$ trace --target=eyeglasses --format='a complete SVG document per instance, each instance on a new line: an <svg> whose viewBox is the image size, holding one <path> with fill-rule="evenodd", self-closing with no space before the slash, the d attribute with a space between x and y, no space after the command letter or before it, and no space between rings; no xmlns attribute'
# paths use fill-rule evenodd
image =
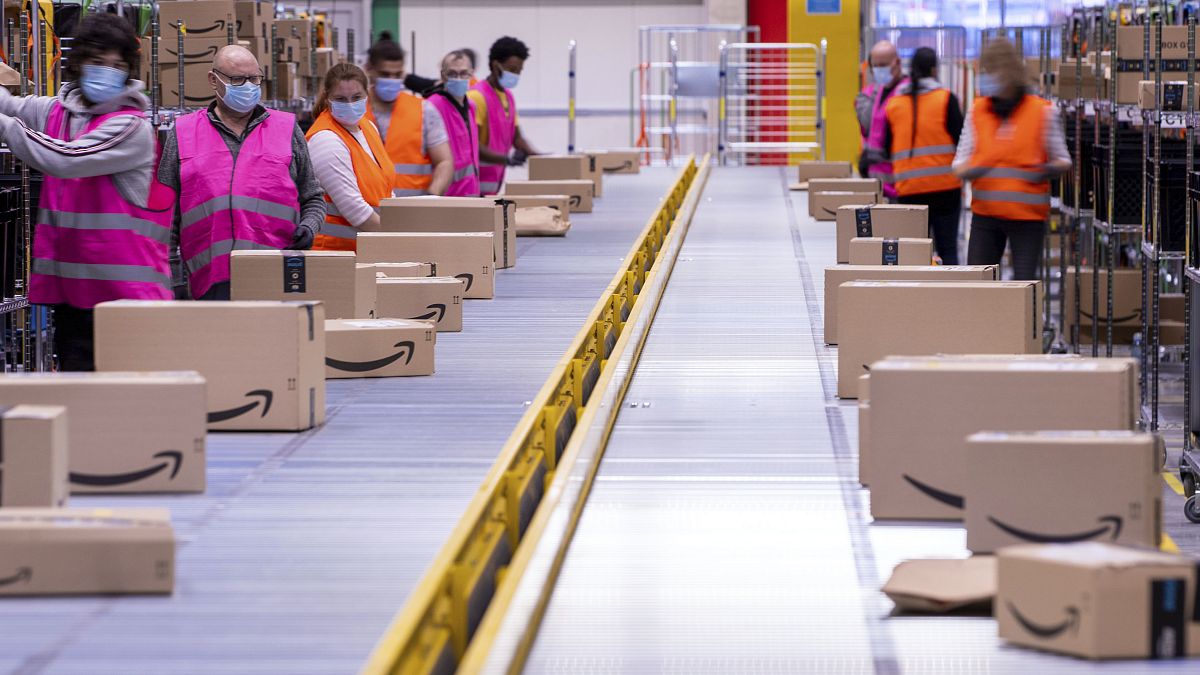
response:
<svg viewBox="0 0 1200 675"><path fill-rule="evenodd" d="M213 68L213 72L228 81L227 84L231 86L242 86L248 82L256 86L260 86L264 80L264 76L260 74L249 76L233 76L226 74Z"/></svg>

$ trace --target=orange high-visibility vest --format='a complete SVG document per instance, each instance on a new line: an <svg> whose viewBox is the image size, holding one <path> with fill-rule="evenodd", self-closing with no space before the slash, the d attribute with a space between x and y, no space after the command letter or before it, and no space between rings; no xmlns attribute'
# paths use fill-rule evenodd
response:
<svg viewBox="0 0 1200 675"><path fill-rule="evenodd" d="M914 137L913 114L913 98L902 92L888 100L886 113L892 134L891 152L895 185L898 195L904 196L946 191L961 188L961 180L954 175L951 167L956 151L954 140L946 128L946 114L951 92L941 88L918 95L917 106L919 113Z"/></svg>
<svg viewBox="0 0 1200 675"><path fill-rule="evenodd" d="M361 124L360 128L374 157L368 155L353 135L332 117L328 109L318 116L305 136L309 140L318 132L327 130L335 132L350 151L352 165L363 200L377 210L382 199L390 197L395 180L394 172L382 139L373 124ZM327 214L320 233L315 238L312 250L356 251L357 228L340 214L330 197L325 194Z"/></svg>
<svg viewBox="0 0 1200 675"><path fill-rule="evenodd" d="M1050 191L1044 168L1048 159L1043 138L1047 101L1038 97L1028 95L1004 122L993 112L990 98L978 98L974 104L973 119L975 138L974 152L970 160L970 168L987 170L973 181L972 210L975 214L1011 220L1041 221L1048 217L1050 206Z"/></svg>
<svg viewBox="0 0 1200 675"><path fill-rule="evenodd" d="M385 141L387 153L394 165L395 184L395 197L426 195L432 179L432 166L430 158L422 152L423 140L423 98L412 94L400 93L394 103ZM377 124L373 111L368 105L367 119Z"/></svg>

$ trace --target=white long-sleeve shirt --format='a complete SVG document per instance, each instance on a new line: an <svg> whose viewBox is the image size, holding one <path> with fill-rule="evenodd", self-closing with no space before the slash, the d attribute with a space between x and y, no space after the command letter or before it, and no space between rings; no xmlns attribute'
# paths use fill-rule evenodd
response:
<svg viewBox="0 0 1200 675"><path fill-rule="evenodd" d="M1048 161L1071 161L1071 157L1066 147L1063 130L1058 109L1053 106L1046 106L1045 113L1045 122L1043 126L1043 146L1046 151ZM968 165L975 150L975 134L973 118L974 110L973 104L966 117L957 148L957 152L952 164L955 169Z"/></svg>
<svg viewBox="0 0 1200 675"><path fill-rule="evenodd" d="M357 227L366 222L374 212L373 208L363 199L354 170L350 150L338 134L329 129L314 134L308 142L309 152L314 170L321 185L337 209L348 222ZM347 129L369 156L374 156L361 129ZM390 162L387 158L375 158L380 164ZM372 124L364 119L360 124Z"/></svg>

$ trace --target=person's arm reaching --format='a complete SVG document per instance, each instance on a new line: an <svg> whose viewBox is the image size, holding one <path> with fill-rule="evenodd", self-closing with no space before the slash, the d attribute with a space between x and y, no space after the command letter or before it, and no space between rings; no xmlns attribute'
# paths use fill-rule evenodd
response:
<svg viewBox="0 0 1200 675"><path fill-rule="evenodd" d="M513 145L515 149L528 156L533 156L539 154L527 141L521 132L521 129L518 125L515 130Z"/></svg>
<svg viewBox="0 0 1200 675"><path fill-rule="evenodd" d="M453 179L454 167L453 156L448 142L443 142L427 149L432 166L432 177L428 192L433 195L443 195Z"/></svg>
<svg viewBox="0 0 1200 675"><path fill-rule="evenodd" d="M14 96L4 87L0 87L0 114L18 118L28 127L37 131L44 131L46 123L56 97L42 96Z"/></svg>
<svg viewBox="0 0 1200 675"><path fill-rule="evenodd" d="M110 118L91 131L72 141L58 140L31 128L16 117L0 114L0 135L17 157L42 173L61 178L82 178L122 173L153 157L155 153L153 133L149 129L149 121L135 115L120 115Z"/></svg>
<svg viewBox="0 0 1200 675"><path fill-rule="evenodd" d="M292 142L292 160L290 172L297 189L301 213L294 240L290 248L299 250L310 248L317 232L325 218L326 212L324 193L316 176L308 151L306 140L298 125L295 124Z"/></svg>
<svg viewBox="0 0 1200 675"><path fill-rule="evenodd" d="M480 145L479 150L479 154L481 163L497 164L504 165L508 163L508 160L506 156L496 152L485 146Z"/></svg>
<svg viewBox="0 0 1200 675"><path fill-rule="evenodd" d="M331 200L338 213L355 227L377 226L380 218L373 208L363 199L354 170L350 151L336 133L327 130L316 133L309 142L309 151L314 170L322 187Z"/></svg>

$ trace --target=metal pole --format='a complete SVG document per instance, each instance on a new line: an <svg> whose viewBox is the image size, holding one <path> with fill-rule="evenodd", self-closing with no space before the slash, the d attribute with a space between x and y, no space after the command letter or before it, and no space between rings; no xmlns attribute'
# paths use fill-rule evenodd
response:
<svg viewBox="0 0 1200 675"><path fill-rule="evenodd" d="M278 81L279 77L278 58L279 54L278 41L278 27L276 23L272 21L271 30L271 62L270 71L273 75L270 79L270 98L273 103L278 105L278 100L279 88ZM351 43L352 41L352 32L351 34Z"/></svg>
<svg viewBox="0 0 1200 675"><path fill-rule="evenodd" d="M1155 26L1155 97L1156 101L1155 122L1154 167L1153 179L1154 183L1154 202L1153 215L1154 237L1151 249L1152 254L1151 267L1153 274L1151 280L1151 331L1149 347L1152 359L1151 400L1151 431L1158 431L1159 369L1160 363L1159 352L1159 283L1162 223L1161 198L1162 115L1159 107L1162 91L1162 41L1163 13L1159 12Z"/></svg>
<svg viewBox="0 0 1200 675"><path fill-rule="evenodd" d="M817 123L819 132L820 158L823 162L826 158L826 100L825 95L827 75L827 40L823 39L820 42L820 67L818 73L818 100Z"/></svg>
<svg viewBox="0 0 1200 675"><path fill-rule="evenodd" d="M575 40L570 40L568 46L569 57L568 74L568 107L567 111L568 121L568 135L567 152L570 154L575 152L576 136L576 60L577 44Z"/></svg>
<svg viewBox="0 0 1200 675"><path fill-rule="evenodd" d="M1117 88L1114 80L1110 85L1109 97L1111 114L1109 132L1108 160L1109 164L1107 218L1111 232L1116 230L1115 223L1116 157L1117 127L1119 122L1119 112L1117 104ZM1106 323L1105 353L1107 357L1112 357L1114 332L1113 323L1113 302L1115 266L1115 258L1120 249L1121 235L1110 235L1115 241L1111 241L1107 252L1106 313L1108 319ZM1112 49L1109 54L1111 72L1117 72L1116 50Z"/></svg>
<svg viewBox="0 0 1200 675"><path fill-rule="evenodd" d="M161 102L161 92L159 80L159 53L160 31L158 2L151 2L150 38L151 48L148 86L150 91L151 111L151 121L156 134L160 123L159 107Z"/></svg>
<svg viewBox="0 0 1200 675"><path fill-rule="evenodd" d="M20 162L22 198L21 225L18 235L17 247L20 252L16 266L16 294L21 297L27 297L29 278L32 228L31 179L29 166L24 162ZM18 52L21 60L20 75L20 88L22 97L29 94L29 68L27 59L29 54L28 15L23 13L20 20ZM18 318L18 322L21 327L21 370L31 370L31 347L29 339L29 332L32 324L31 308L24 308ZM34 82L35 91L38 83Z"/></svg>
<svg viewBox="0 0 1200 675"><path fill-rule="evenodd" d="M1185 268L1183 276L1184 304L1184 341L1183 360L1184 382L1184 433L1183 448L1186 452L1192 448L1191 427L1191 355L1191 345L1192 325L1190 304L1192 297L1191 289L1192 283L1186 272L1186 268L1194 265L1192 228L1194 223L1192 201L1194 197L1192 176L1194 157L1195 92L1196 56L1196 17L1193 11L1188 18L1188 57L1187 100L1187 116L1185 122L1185 134L1187 146L1186 165L1187 184L1186 193L1188 206L1185 210L1186 214L1185 227Z"/></svg>
<svg viewBox="0 0 1200 675"><path fill-rule="evenodd" d="M678 148L677 108L678 100L678 44L673 36L669 41L671 77L670 84L670 98L668 114L670 131L671 135L668 142L667 161L668 165L674 166L674 153Z"/></svg>
<svg viewBox="0 0 1200 675"><path fill-rule="evenodd" d="M727 130L727 100L728 96L727 87L728 52L726 41L722 40L719 46L719 91L718 114L718 161L721 166L725 166L727 162L726 154Z"/></svg>
<svg viewBox="0 0 1200 675"><path fill-rule="evenodd" d="M177 27L177 32L178 94L178 107L181 111L186 109L185 80L185 43L184 38L186 34L186 22L180 20Z"/></svg>
<svg viewBox="0 0 1200 675"><path fill-rule="evenodd" d="M347 28L347 60L352 63L355 63L355 30L352 28Z"/></svg>

